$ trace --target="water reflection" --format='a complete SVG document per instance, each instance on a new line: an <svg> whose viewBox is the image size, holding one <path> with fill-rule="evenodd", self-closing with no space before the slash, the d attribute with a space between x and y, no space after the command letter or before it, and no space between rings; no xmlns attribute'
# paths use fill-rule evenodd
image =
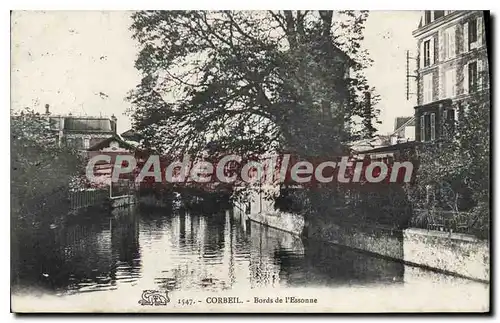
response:
<svg viewBox="0 0 500 323"><path fill-rule="evenodd" d="M217 291L238 288L280 288L305 286L309 287L364 286L375 284L402 284L405 276L405 269L402 264L374 257L330 244L302 240L290 234L247 221L244 215L226 211L210 215L185 212L172 214L165 211L150 211L135 209L127 209L111 214L94 214L86 218L73 221L62 227L31 239L21 252L23 260L18 273L19 285L41 285L47 290L61 294L120 289L125 286L132 286L138 290L157 288L172 290L192 290Z"/></svg>

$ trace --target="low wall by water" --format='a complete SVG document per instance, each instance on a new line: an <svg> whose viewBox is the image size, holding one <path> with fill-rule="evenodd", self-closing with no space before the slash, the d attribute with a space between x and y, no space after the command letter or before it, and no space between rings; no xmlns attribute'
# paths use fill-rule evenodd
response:
<svg viewBox="0 0 500 323"><path fill-rule="evenodd" d="M250 220L287 232L297 235L301 235L304 227L304 219L302 216L290 213L275 211L276 212L256 213L247 215Z"/></svg>
<svg viewBox="0 0 500 323"><path fill-rule="evenodd" d="M470 235L411 228L403 230L398 230L380 226L346 223L335 223L331 221L312 218L305 228L305 222L303 216L295 214L276 212L267 212L256 214L248 214L249 219L256 222L298 235L303 235L307 238L329 242L387 257L410 264L428 267L478 280L489 281L489 246L487 241L480 240Z"/></svg>
<svg viewBox="0 0 500 323"><path fill-rule="evenodd" d="M427 230L422 229L411 228L404 230L404 260L408 262L439 269L459 274L464 276L482 280L489 281L490 270L489 249L489 245L488 241L478 239L470 235Z"/></svg>
<svg viewBox="0 0 500 323"><path fill-rule="evenodd" d="M403 235L401 231L379 226L359 225L351 223L335 223L331 221L312 218L308 226L307 233L307 237L319 240L322 240L352 248L358 249L380 255L400 260L404 260L403 247Z"/></svg>

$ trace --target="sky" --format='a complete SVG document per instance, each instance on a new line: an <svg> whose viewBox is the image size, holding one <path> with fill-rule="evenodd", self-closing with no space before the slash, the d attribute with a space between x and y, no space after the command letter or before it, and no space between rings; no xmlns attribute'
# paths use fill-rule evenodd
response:
<svg viewBox="0 0 500 323"><path fill-rule="evenodd" d="M124 99L129 91L137 85L141 76L134 67L134 61L138 51L136 42L132 40L130 12L123 11L17 11L11 14L11 101L13 110L28 107L44 113L44 104L49 104L52 113L97 116L110 116L114 114L118 119L118 129L120 133L130 129L130 119L124 114L130 106ZM365 27L363 47L367 49L375 63L365 71L369 82L381 97L378 107L381 111L379 133L384 134L394 130L394 121L397 116L413 116L413 107L416 101L414 96L407 102L405 93L406 83L406 49L416 56L416 42L411 33L417 28L421 13L415 11L371 11Z"/></svg>

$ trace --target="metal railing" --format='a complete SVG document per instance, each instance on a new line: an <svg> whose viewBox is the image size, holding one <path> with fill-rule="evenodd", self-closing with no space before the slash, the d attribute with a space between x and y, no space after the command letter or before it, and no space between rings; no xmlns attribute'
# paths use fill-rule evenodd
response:
<svg viewBox="0 0 500 323"><path fill-rule="evenodd" d="M470 212L455 212L436 209L414 209L411 225L413 227L430 230L470 234L471 232L470 220L471 216Z"/></svg>
<svg viewBox="0 0 500 323"><path fill-rule="evenodd" d="M102 205L109 197L109 191L106 189L83 189L79 190L70 191L69 194L70 206L70 210L76 210L88 207Z"/></svg>

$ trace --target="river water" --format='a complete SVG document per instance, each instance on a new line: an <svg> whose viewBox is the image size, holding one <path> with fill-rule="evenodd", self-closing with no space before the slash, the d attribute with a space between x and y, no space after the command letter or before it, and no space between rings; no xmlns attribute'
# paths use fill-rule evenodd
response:
<svg viewBox="0 0 500 323"><path fill-rule="evenodd" d="M273 296L281 293L286 296L293 291L294 295L318 298L327 309L345 311L367 311L388 310L446 310L461 309L468 304L483 309L487 306L489 286L483 284L405 265L392 261L375 257L339 246L315 241L304 241L296 236L249 221L227 210L214 214L191 214L185 211L175 213L132 208L116 210L111 214L92 214L61 227L53 228L38 239L44 242L25 245L24 256L15 274L18 279L13 285L14 294L23 299L30 296L28 310L37 310L36 300L52 297L62 302L56 310L76 308L90 309L83 304L91 299L95 300L92 310L111 310L123 305L124 309L135 311L142 292L149 289L169 291L173 303L180 306L179 297L196 295L193 301L206 305L206 295L247 295L240 298L246 303L254 303L254 295ZM117 301L115 306L100 303L97 299ZM39 306L48 311L47 304L56 304L52 301ZM84 299L82 295L93 295Z"/></svg>

